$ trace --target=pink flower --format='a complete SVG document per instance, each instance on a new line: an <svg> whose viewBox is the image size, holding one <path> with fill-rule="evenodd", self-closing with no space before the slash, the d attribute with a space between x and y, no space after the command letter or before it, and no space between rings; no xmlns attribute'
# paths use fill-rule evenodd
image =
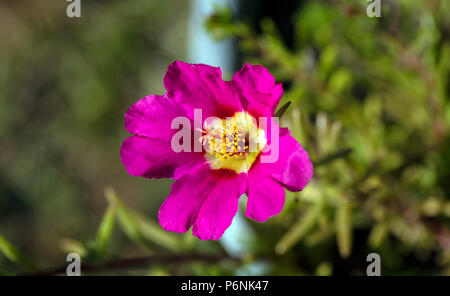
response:
<svg viewBox="0 0 450 296"><path fill-rule="evenodd" d="M279 127L276 121L271 119L266 126L256 123L256 119L261 117L272 118L283 92L281 83L276 84L273 76L263 66L246 64L233 77L231 81L222 81L220 68L199 64L189 64L177 61L170 65L164 79L164 84L167 92L164 96L150 95L140 100L130 107L125 116L125 128L134 135L124 141L121 148L121 160L130 175L151 178L172 178L176 180L171 187L172 191L159 209L159 222L166 231L185 232L192 226L192 233L200 239L219 239L230 225L238 209L238 198L245 193L248 197L246 216L262 223L282 210L285 196L284 187L291 191L300 191L306 186L313 174L313 166L306 151L289 133L288 129ZM185 116L194 126L200 124L201 133L192 128L193 141L203 142L211 150L203 149L198 152L175 152L171 145L173 136L180 131L172 128L172 120ZM265 149L271 142L271 133L274 129L279 134L276 161L265 162L260 159L272 152ZM237 142L230 142L231 151L222 151L219 147L225 147L225 139L230 134L236 137ZM195 109L201 109L202 113L200 120L195 116ZM248 146L255 143L256 150L250 151ZM209 122L205 119L213 116L219 118ZM218 134L224 136L215 141L213 136ZM252 128L258 132L246 134ZM225 118L232 118L229 122L225 123ZM244 145L243 151L239 141Z"/></svg>

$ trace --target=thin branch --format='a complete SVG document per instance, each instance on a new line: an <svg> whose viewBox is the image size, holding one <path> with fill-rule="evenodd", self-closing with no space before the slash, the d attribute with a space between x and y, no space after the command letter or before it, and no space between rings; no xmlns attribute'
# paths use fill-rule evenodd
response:
<svg viewBox="0 0 450 296"><path fill-rule="evenodd" d="M238 259L223 255L219 256L215 255L207 255L193 254L188 256L184 255L154 255L150 256L121 259L111 261L99 264L81 264L81 274L95 272L116 270L149 268L149 265L158 263L171 264L181 264L189 262L194 262L215 263L224 260L236 260ZM61 266L44 270L39 270L31 273L21 274L24 276L52 276L66 273L67 265Z"/></svg>

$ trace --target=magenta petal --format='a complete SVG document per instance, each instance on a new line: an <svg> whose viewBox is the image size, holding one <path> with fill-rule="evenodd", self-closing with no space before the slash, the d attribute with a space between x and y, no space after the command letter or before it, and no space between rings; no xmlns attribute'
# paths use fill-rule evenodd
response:
<svg viewBox="0 0 450 296"><path fill-rule="evenodd" d="M313 174L313 166L308 154L296 139L289 135L289 131L285 129L288 132L283 136L283 132L280 132L280 152L279 161L274 163L274 171L272 175L283 184L284 184L289 191L300 191L307 185Z"/></svg>
<svg viewBox="0 0 450 296"><path fill-rule="evenodd" d="M246 216L260 222L264 222L269 218L280 213L283 207L285 199L285 194L283 186L267 173L270 173L264 170L260 163L256 163L249 173L248 189L247 193L248 199L246 211Z"/></svg>
<svg viewBox="0 0 450 296"><path fill-rule="evenodd" d="M159 210L159 222L166 231L185 232L193 225L193 234L201 239L219 239L225 230L230 226L231 222L237 211L239 197L245 192L247 179L245 174L238 175L231 172L221 171L211 171L208 165L201 165L190 174L184 176L175 182L172 186L172 191Z"/></svg>
<svg viewBox="0 0 450 296"><path fill-rule="evenodd" d="M283 91L281 84L275 84L275 80L274 78L267 69L259 65L255 65L253 66L246 63L238 72L236 72L232 79L232 85L241 93L244 109L253 104L264 105L271 110L271 114L265 114L265 116L271 116L274 112L281 98Z"/></svg>
<svg viewBox="0 0 450 296"><path fill-rule="evenodd" d="M182 152L176 153L171 148L170 143L156 139L137 136L133 136L126 139L123 143L120 151L122 162L130 175L137 176L141 176L149 178L170 178L176 176L180 176L189 171L189 167L197 164L203 160L202 154L193 152Z"/></svg>
<svg viewBox="0 0 450 296"><path fill-rule="evenodd" d="M211 190L210 188L213 184L204 181L208 177L209 169L206 165L202 165L195 170L179 179L171 186L172 190L171 192L159 209L158 217L160 225L167 231L182 232L186 232L193 224L198 212L206 198L208 197L207 192Z"/></svg>
<svg viewBox="0 0 450 296"><path fill-rule="evenodd" d="M273 111L274 110L275 112L275 109L278 105L282 97L283 93L283 88L281 83L279 83L275 85L271 92L271 95L273 99L276 103L275 103Z"/></svg>
<svg viewBox="0 0 450 296"><path fill-rule="evenodd" d="M258 166L254 165L254 166L266 171L268 174L281 183L290 191L300 191L306 186L313 174L313 166L308 154L298 142L293 137L289 135L289 131L282 127L280 130L278 159L274 162L270 163L258 163ZM262 155L268 154L270 152L264 152ZM258 161L260 162L261 157Z"/></svg>
<svg viewBox="0 0 450 296"><path fill-rule="evenodd" d="M303 189L309 181L313 173L313 166L306 151L302 147L294 138L290 136L287 129L282 128L280 131L278 159L274 162L270 163L262 163L260 157L250 170L248 174L249 181L247 194L248 198L246 216L260 222L264 222L269 218L279 213L283 209L285 195L283 186L292 191L299 191ZM269 151L262 153L262 155L270 153Z"/></svg>
<svg viewBox="0 0 450 296"><path fill-rule="evenodd" d="M172 120L177 117L186 117L186 112L182 106L164 96L150 95L140 100L131 106L127 111L125 115L125 127L131 133L137 135L137 137L130 137L123 142L121 150L121 155L122 161L128 172L134 176L143 176L149 178L159 178L179 176L185 173L189 165L194 165L204 160L199 153L180 152L178 153L174 152L171 146L171 142L173 135L180 130L171 128ZM191 129L193 124L191 121Z"/></svg>
<svg viewBox="0 0 450 296"><path fill-rule="evenodd" d="M266 68L260 65L251 65L247 63L237 72L236 72L232 79L241 89L245 89L267 94L270 93L275 85L275 79Z"/></svg>
<svg viewBox="0 0 450 296"><path fill-rule="evenodd" d="M150 95L139 100L128 109L125 115L125 127L127 131L135 135L163 139L170 143L172 135L177 131L170 128L173 119L180 116L186 116L186 111L178 104L174 101L167 98L166 96Z"/></svg>
<svg viewBox="0 0 450 296"><path fill-rule="evenodd" d="M232 221L238 210L238 203L239 197L247 190L247 174L242 174L227 173L223 175L215 177L216 183L209 193L208 197L203 204L194 223L192 231L194 235L200 239L205 240L211 239L216 240L220 238L228 227L231 225Z"/></svg>
<svg viewBox="0 0 450 296"><path fill-rule="evenodd" d="M224 118L242 110L242 106L238 96L230 87L229 83L222 80L221 68L200 64L190 64L177 61L170 65L164 79L164 84L168 92L167 95L172 99L185 107L188 111L188 115L192 116L194 108L201 109L204 117L215 116Z"/></svg>

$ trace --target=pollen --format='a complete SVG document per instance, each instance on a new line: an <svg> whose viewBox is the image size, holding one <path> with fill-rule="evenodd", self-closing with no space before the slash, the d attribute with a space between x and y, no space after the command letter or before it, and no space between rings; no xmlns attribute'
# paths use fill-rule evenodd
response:
<svg viewBox="0 0 450 296"><path fill-rule="evenodd" d="M232 117L221 119L217 118L207 124L204 125L203 135L200 139L205 149L208 153L205 155L212 169L232 169L239 173L243 172L247 172L266 143L265 135L264 131L258 128L254 117L245 112L239 112Z"/></svg>

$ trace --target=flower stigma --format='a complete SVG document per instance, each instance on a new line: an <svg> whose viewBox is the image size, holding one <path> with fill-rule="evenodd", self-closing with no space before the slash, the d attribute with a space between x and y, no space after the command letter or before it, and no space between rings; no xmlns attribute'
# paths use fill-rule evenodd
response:
<svg viewBox="0 0 450 296"><path fill-rule="evenodd" d="M264 130L259 128L254 117L245 112L237 112L233 117L229 117L225 119L215 118L209 121L205 121L204 125L203 134L200 140L207 152L205 155L207 161L212 169L228 169L233 170L239 173L247 172L257 158L260 152L265 146L267 142Z"/></svg>

